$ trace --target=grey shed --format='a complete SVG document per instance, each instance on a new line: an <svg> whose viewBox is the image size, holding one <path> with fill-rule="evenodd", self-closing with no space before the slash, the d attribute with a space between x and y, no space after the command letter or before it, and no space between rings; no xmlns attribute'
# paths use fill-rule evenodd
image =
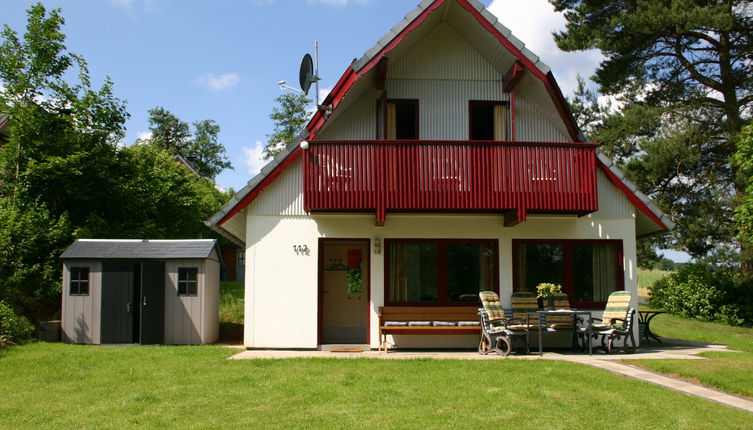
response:
<svg viewBox="0 0 753 430"><path fill-rule="evenodd" d="M146 240L78 239L65 250L60 257L63 262L62 314L61 319L62 337L65 342L91 344L204 344L216 342L219 332L219 284L221 257L216 240Z"/></svg>

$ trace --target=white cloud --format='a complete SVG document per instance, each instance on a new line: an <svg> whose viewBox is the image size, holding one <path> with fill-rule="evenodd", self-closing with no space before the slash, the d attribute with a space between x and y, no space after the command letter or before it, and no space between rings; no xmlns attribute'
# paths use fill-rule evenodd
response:
<svg viewBox="0 0 753 430"><path fill-rule="evenodd" d="M263 152L264 144L260 141L256 141L253 147L243 147L242 149L243 153L242 158L243 163L247 166L249 174L254 175L258 174L263 166L267 164L267 162L263 160Z"/></svg>
<svg viewBox="0 0 753 430"><path fill-rule="evenodd" d="M339 7L342 6L346 6L350 4L355 4L364 5L369 4L369 0L307 0L307 3L312 4L321 4L327 6L335 6Z"/></svg>
<svg viewBox="0 0 753 430"><path fill-rule="evenodd" d="M278 1L276 0L250 0L253 5L258 6L267 6L275 4Z"/></svg>
<svg viewBox="0 0 753 430"><path fill-rule="evenodd" d="M241 77L235 73L227 73L219 75L216 75L212 73L206 73L198 78L197 83L210 89L218 91L233 88L240 82Z"/></svg>
<svg viewBox="0 0 753 430"><path fill-rule="evenodd" d="M152 135L152 132L150 131L143 131L138 133L137 138L140 140L147 140L151 139Z"/></svg>
<svg viewBox="0 0 753 430"><path fill-rule="evenodd" d="M127 8L131 7L133 3L133 0L108 0L109 3L115 6Z"/></svg>
<svg viewBox="0 0 753 430"><path fill-rule="evenodd" d="M565 29L566 20L561 13L555 12L554 7L546 0L493 0L487 9L497 16L500 22L511 30L512 34L523 42L529 50L541 58L544 63L551 67L565 96L571 96L577 85L577 73L587 79L590 78L603 57L598 50L571 52L563 52L556 46L551 32Z"/></svg>
<svg viewBox="0 0 753 430"><path fill-rule="evenodd" d="M318 92L319 96L319 102L322 103L332 90L332 87L327 87L323 88L320 88Z"/></svg>

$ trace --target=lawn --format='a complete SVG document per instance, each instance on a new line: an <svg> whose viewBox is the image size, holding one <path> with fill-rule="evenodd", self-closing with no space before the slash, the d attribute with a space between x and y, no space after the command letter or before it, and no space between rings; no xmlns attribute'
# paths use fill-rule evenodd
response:
<svg viewBox="0 0 753 430"><path fill-rule="evenodd" d="M709 352L701 355L709 360L635 360L631 362L662 373L676 375L702 383L732 393L753 397L753 328L732 327L724 324L690 320L665 314L654 318L651 324L651 329L660 336L714 343L727 344L729 348L741 352Z"/></svg>
<svg viewBox="0 0 753 430"><path fill-rule="evenodd" d="M220 283L220 321L224 323L237 324L243 324L244 314L244 283L241 281L224 281Z"/></svg>
<svg viewBox="0 0 753 430"><path fill-rule="evenodd" d="M477 428L492 427L532 428L665 429L750 428L750 414L597 369L565 362L542 360L499 360L491 361L339 359L251 360L233 361L225 360L233 351L218 347L159 347L137 346L107 347L38 343L0 351L0 378L3 382L0 426L8 428L165 428Z"/></svg>

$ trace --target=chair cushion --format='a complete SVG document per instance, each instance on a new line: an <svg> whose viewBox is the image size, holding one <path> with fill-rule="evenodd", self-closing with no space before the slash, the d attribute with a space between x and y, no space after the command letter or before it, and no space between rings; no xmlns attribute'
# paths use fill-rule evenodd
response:
<svg viewBox="0 0 753 430"><path fill-rule="evenodd" d="M498 296L496 292L490 291L483 291L479 293L479 294L483 307L486 311L488 316L491 320L502 318L504 318L505 314Z"/></svg>
<svg viewBox="0 0 753 430"><path fill-rule="evenodd" d="M575 327L573 323L569 322L571 323L558 323L550 324L549 327L556 330L557 329L571 329Z"/></svg>
<svg viewBox="0 0 753 430"><path fill-rule="evenodd" d="M511 325L507 326L507 329L514 331L520 331L527 330L529 327L527 325L521 324L514 324L516 325Z"/></svg>
<svg viewBox="0 0 753 430"><path fill-rule="evenodd" d="M453 327L457 326L457 323L455 322L443 321L432 321L432 326L441 327Z"/></svg>
<svg viewBox="0 0 753 430"><path fill-rule="evenodd" d="M433 324L432 323L431 321L409 321L408 324L408 326L415 327L429 327Z"/></svg>
<svg viewBox="0 0 753 430"><path fill-rule="evenodd" d="M458 326L463 327L476 326L480 326L480 322L478 321L459 321L457 324Z"/></svg>
<svg viewBox="0 0 753 430"><path fill-rule="evenodd" d="M598 331L608 330L612 328L611 324L595 323L591 325L592 330L600 330Z"/></svg>
<svg viewBox="0 0 753 430"><path fill-rule="evenodd" d="M384 326L393 327L403 327L408 326L408 322L402 321L386 321L385 323L384 321Z"/></svg>

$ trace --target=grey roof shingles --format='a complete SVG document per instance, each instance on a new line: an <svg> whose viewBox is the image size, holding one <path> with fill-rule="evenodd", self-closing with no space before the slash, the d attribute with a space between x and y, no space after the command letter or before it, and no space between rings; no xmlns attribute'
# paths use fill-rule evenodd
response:
<svg viewBox="0 0 753 430"><path fill-rule="evenodd" d="M184 240L121 240L99 239L78 239L61 254L60 259L136 259L140 260L159 259L171 259L188 258L207 259L218 242L214 239Z"/></svg>

